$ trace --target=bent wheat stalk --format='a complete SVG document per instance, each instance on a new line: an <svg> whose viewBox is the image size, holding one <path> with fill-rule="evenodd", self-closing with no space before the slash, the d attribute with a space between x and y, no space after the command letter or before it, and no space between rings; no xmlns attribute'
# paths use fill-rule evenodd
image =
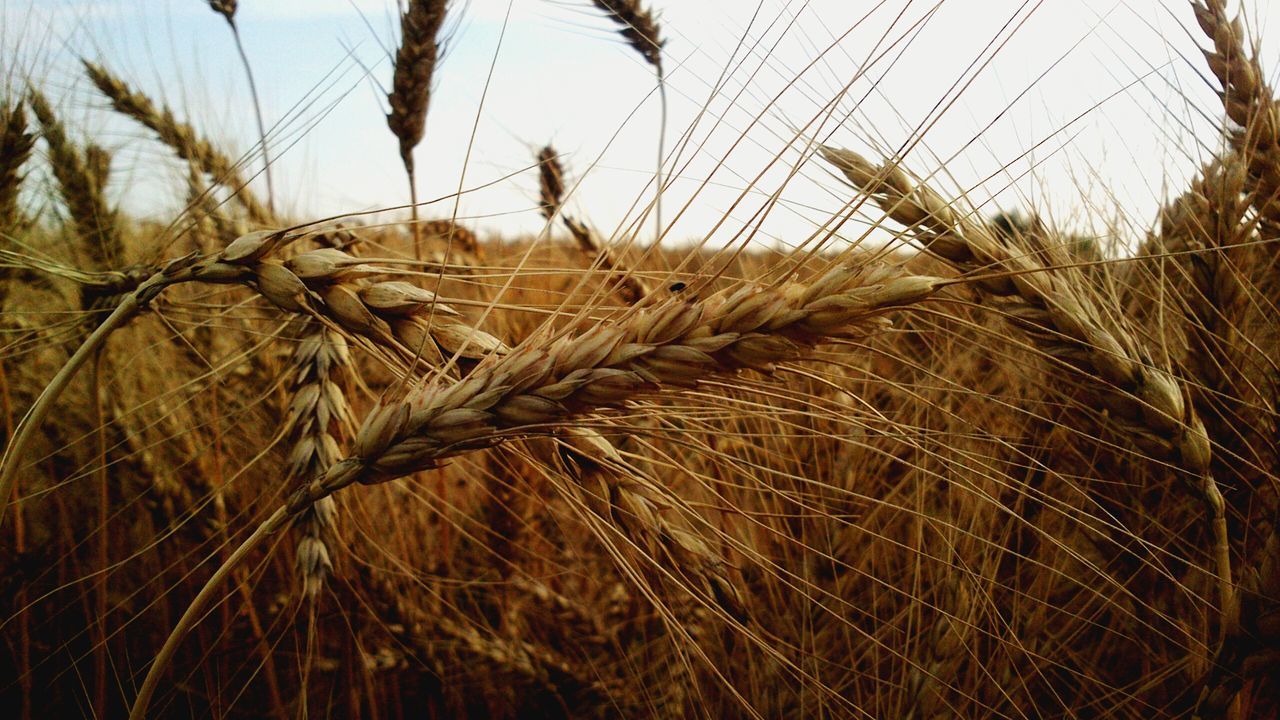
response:
<svg viewBox="0 0 1280 720"><path fill-rule="evenodd" d="M881 267L835 265L810 284L792 282L775 288L742 287L702 300L671 299L636 311L615 322L604 322L576 337L563 336L545 349L526 343L506 356L492 359L455 384L439 378L402 396L386 398L368 414L355 440L353 455L339 462L289 498L233 555L235 563L243 559L252 548L315 502L353 484L376 484L439 465L445 459L498 444L511 437L545 434L585 413L622 406L637 395L665 390L696 387L701 380L747 368L769 371L776 363L801 356L804 349L835 338L866 335L887 321L885 313L924 301L949 282L936 277L899 275ZM182 640L211 602L233 559L228 559L198 594L165 643L142 685L129 717L142 719L159 680Z"/></svg>
<svg viewBox="0 0 1280 720"><path fill-rule="evenodd" d="M14 481L26 454L39 429L62 393L83 365L98 352L112 332L126 324L149 304L168 285L190 279L188 263L176 261L146 280L134 291L123 298L109 316L92 332L47 385L17 427L0 461L0 528L3 524L4 513L9 503Z"/></svg>

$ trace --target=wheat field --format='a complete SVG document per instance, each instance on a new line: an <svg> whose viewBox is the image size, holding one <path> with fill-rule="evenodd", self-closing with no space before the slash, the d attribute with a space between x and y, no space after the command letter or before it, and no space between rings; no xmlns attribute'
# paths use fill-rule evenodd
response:
<svg viewBox="0 0 1280 720"><path fill-rule="evenodd" d="M170 217L141 216L119 202L118 139L81 125L63 87L8 63L0 112L0 698L3 717L733 718L1273 718L1280 714L1280 319L1280 101L1255 28L1223 0L1177 2L1177 23L1205 52L1183 58L1221 103L1169 110L1166 124L1193 110L1213 131L1197 137L1191 181L1165 189L1155 218L1090 226L1028 207L997 207L953 185L918 153L856 148L806 126L771 151L820 178L833 203L805 235L774 244L753 237L749 221L728 243L671 231L687 207L665 190L687 180L680 128L652 127L648 191L628 223L606 230L576 193L593 179L545 139L517 160L541 231L507 235L429 203L423 188L436 168L419 146L452 111L435 90L465 3L407 0L399 4L381 101L404 174L404 207L304 214L287 209L288 176L270 172L285 146L256 110L254 148L230 147L97 57L76 58L91 101L134 129L129 139L182 168L169 191L181 207ZM651 75L665 123L669 80L680 72L662 15L638 0L593 0L575 9ZM208 0L210 30L229 31L239 52L225 61L258 98L242 9L259 0Z"/></svg>

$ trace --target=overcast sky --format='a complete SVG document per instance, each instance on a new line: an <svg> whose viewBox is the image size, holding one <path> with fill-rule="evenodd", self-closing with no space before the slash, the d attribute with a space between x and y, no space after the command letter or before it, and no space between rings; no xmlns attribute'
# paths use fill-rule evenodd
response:
<svg viewBox="0 0 1280 720"><path fill-rule="evenodd" d="M663 204L673 237L729 239L745 229L764 243L797 244L841 207L850 194L819 160L801 161L806 141L815 138L871 154L904 152L904 165L950 193L963 191L985 210L1028 208L1080 227L1118 222L1135 238L1151 221L1159 203L1211 155L1220 112L1195 45L1203 42L1184 0L944 0L683 1L656 2L667 38L669 166L679 173ZM574 0L474 0L454 3L453 34L437 78L425 140L416 153L422 198L443 197L426 214L450 216L459 186L456 212L468 224L509 234L540 231L532 157L538 146L553 141L578 186L570 207L608 234L626 226L651 197L660 109L653 74L588 3ZM143 130L102 113L104 102L76 72L75 56L93 58L172 107L236 153L249 152L257 137L242 72L226 24L200 0L1 0L5 58L22 58L6 78L35 73L72 120L118 151L112 185L127 208L159 214L177 207L176 170ZM263 97L280 196L299 218L390 207L407 201L406 183L383 113L397 26L393 0L241 0L238 20ZM1280 37L1268 33L1278 12L1260 1L1245 6L1263 40L1267 69L1275 71Z"/></svg>

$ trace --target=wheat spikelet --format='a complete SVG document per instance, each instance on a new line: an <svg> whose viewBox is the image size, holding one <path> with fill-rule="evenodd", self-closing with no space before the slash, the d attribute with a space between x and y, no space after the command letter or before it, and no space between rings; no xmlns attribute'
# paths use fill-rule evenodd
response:
<svg viewBox="0 0 1280 720"><path fill-rule="evenodd" d="M110 269L120 262L123 254L118 235L115 214L109 207L103 193L107 173L109 169L109 155L103 149L90 147L82 154L67 136L66 130L43 94L33 89L30 93L31 107L41 126L41 134L49 148L50 164L73 224L87 254L97 269Z"/></svg>
<svg viewBox="0 0 1280 720"><path fill-rule="evenodd" d="M335 248L323 248L298 254L284 262L270 257L272 251L287 241L285 233L262 231L246 235L229 245L211 264L199 270L197 279L214 282L247 284L280 309L324 318L335 328L393 352L389 362L420 363L431 369L442 365L445 358L453 355L475 362L491 354L503 354L509 350L498 338L460 321L460 313L438 299L431 292L402 281L370 282L366 277L381 272L374 260L356 257Z"/></svg>
<svg viewBox="0 0 1280 720"><path fill-rule="evenodd" d="M639 0L592 0L593 4L606 13L612 21L621 26L618 31L632 48L643 57L646 62L653 66L661 77L662 71L661 51L665 43L656 18L650 9L644 7Z"/></svg>
<svg viewBox="0 0 1280 720"><path fill-rule="evenodd" d="M242 205L253 223L260 226L274 225L274 217L270 209L262 205L249 188L236 163L199 135L189 124L178 121L169 108L163 106L159 108L145 95L111 74L104 67L83 59L82 64L88 76L94 84L109 100L116 111L133 119L154 132L161 141L172 149L177 156L199 167L215 181L231 190L237 202Z"/></svg>

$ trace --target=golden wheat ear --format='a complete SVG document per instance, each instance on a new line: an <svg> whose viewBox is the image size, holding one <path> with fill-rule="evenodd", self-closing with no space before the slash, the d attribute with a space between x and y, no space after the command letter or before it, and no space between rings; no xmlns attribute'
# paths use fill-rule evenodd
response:
<svg viewBox="0 0 1280 720"><path fill-rule="evenodd" d="M449 0L410 0L400 17L401 39L395 58L392 89L387 97L391 111L386 115L388 126L399 142L399 153L409 182L415 254L421 260L420 235L418 227L417 191L413 151L423 138L436 66L442 54L444 40L443 31L449 8Z"/></svg>
<svg viewBox="0 0 1280 720"><path fill-rule="evenodd" d="M87 75L100 92L110 100L112 108L154 132L160 141L171 148L178 157L193 164L209 175L212 181L226 187L245 210L251 222L257 227L272 227L278 222L270 208L262 203L252 192L238 162L233 160L200 135L190 124L178 120L168 107L156 105L147 95L134 89L100 65L82 59L82 64Z"/></svg>
<svg viewBox="0 0 1280 720"><path fill-rule="evenodd" d="M109 176L110 156L108 152L90 142L81 149L72 142L64 125L44 95L32 88L29 94L31 107L41 127L41 136L48 146L50 165L85 256L97 270L113 269L123 263L124 249L120 240L116 214L110 207L104 191Z"/></svg>

